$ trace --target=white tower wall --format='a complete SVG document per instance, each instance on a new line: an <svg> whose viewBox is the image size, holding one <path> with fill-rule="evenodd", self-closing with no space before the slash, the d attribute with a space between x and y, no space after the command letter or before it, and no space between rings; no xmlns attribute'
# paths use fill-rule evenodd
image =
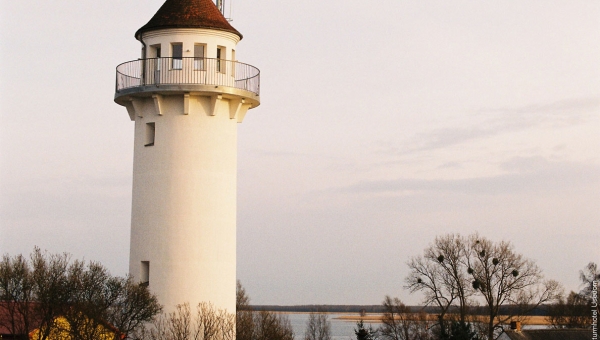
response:
<svg viewBox="0 0 600 340"><path fill-rule="evenodd" d="M130 256L130 273L139 281L148 281L150 290L156 295L167 311L171 310L178 304L189 303L193 306L203 301L209 301L219 308L235 312L236 256L236 189L237 161L237 124L241 116L232 117L231 113L239 103L216 94L188 93L171 93L133 99L135 130L131 245ZM148 48L161 45L161 57L170 57L172 43L183 43L183 57L193 57L194 44L205 44L205 57L215 58L217 46L224 47L227 52L223 59L230 59L239 37L232 33L201 29L170 29L146 33L143 38ZM179 72L165 69L160 72ZM151 139L154 145L147 145Z"/></svg>
<svg viewBox="0 0 600 340"><path fill-rule="evenodd" d="M217 113L212 117L211 96L189 96L189 114L183 114L184 95L162 96L161 107L162 115L156 114L153 98L142 100L137 104L143 108L143 117L135 117L135 137L133 179L132 225L130 263L130 273L138 280L145 281L146 265L149 270L149 288L156 294L166 310L171 310L175 305L189 302L192 306L202 301L209 301L219 308L235 311L236 257L236 167L237 120L229 118L228 111L229 101L224 100L217 102ZM154 123L154 145L146 146L148 135L148 123Z"/></svg>

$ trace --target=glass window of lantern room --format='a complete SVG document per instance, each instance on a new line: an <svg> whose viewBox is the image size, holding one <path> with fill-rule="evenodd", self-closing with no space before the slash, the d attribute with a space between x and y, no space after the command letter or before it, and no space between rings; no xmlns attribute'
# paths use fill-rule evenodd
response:
<svg viewBox="0 0 600 340"><path fill-rule="evenodd" d="M182 58L183 52L182 43L173 43L172 45L171 43L172 49L172 69L176 69L178 70L182 69Z"/></svg>
<svg viewBox="0 0 600 340"><path fill-rule="evenodd" d="M197 70L204 70L204 63L205 49L205 45L203 44L195 44L194 47L194 69Z"/></svg>

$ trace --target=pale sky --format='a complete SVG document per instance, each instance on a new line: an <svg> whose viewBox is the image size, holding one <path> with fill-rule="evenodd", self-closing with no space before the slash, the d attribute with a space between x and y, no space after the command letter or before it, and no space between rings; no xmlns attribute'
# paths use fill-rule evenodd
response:
<svg viewBox="0 0 600 340"><path fill-rule="evenodd" d="M578 271L591 261L600 261L600 0L481 1L384 0L380 1L303 1L231 0L234 27L245 36L236 49L238 60L261 69L261 106L250 111L238 129L238 276L255 304L379 304L387 293L415 305L421 298L403 289L408 257L419 255L437 234L477 232L493 240L511 240L517 251L536 261L547 277L560 281L569 290L578 290ZM124 108L113 102L116 65L140 57L140 43L132 36L159 8L164 0L91 1L57 0L0 0L0 171L0 253L29 254L36 245L51 252L69 252L76 258L100 261L116 275L125 275L128 267L134 125Z"/></svg>

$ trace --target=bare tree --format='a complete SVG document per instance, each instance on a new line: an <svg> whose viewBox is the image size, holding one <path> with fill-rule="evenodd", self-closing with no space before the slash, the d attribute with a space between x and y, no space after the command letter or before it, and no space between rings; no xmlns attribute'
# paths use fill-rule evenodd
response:
<svg viewBox="0 0 600 340"><path fill-rule="evenodd" d="M467 273L467 240L460 235L450 234L436 237L435 242L425 249L423 257L416 257L409 260L408 265L411 271L406 280L406 287L412 292L421 291L425 298L423 302L426 306L433 305L438 307L440 311L438 318L440 337L445 337L449 329L446 318L452 306L457 306L460 323L465 325L470 304L469 298L475 293L470 286Z"/></svg>
<svg viewBox="0 0 600 340"><path fill-rule="evenodd" d="M220 316L214 310L211 304L204 303L200 303L197 308L196 327L196 331L194 339L211 339L215 338L219 333L221 329L221 323Z"/></svg>
<svg viewBox="0 0 600 340"><path fill-rule="evenodd" d="M105 336L113 331L106 323L109 309L118 296L118 289L113 283L113 279L106 268L98 263L90 262L87 267L83 261L75 261L68 266L67 288L70 293L67 303L68 307L61 315L67 322L62 332L66 334L71 334L72 338L84 340L92 340L104 338Z"/></svg>
<svg viewBox="0 0 600 340"><path fill-rule="evenodd" d="M410 317L411 312L409 308L402 303L399 298L391 298L390 296L386 296L382 304L384 308L384 312L382 318L382 326L379 327L379 332L383 339L398 340L407 340L411 339L412 327Z"/></svg>
<svg viewBox="0 0 600 340"><path fill-rule="evenodd" d="M168 332L166 337L163 337L163 339L181 340L192 340L192 322L190 308L188 303L182 305L178 305L175 312L169 313L166 319L167 321L167 326L166 328Z"/></svg>
<svg viewBox="0 0 600 340"><path fill-rule="evenodd" d="M239 311L244 310L249 308L250 300L250 299L240 281L238 280L237 279L236 286L236 311Z"/></svg>
<svg viewBox="0 0 600 340"><path fill-rule="evenodd" d="M176 305L176 310L165 315L160 315L153 324L154 328L150 330L150 338L156 340L168 339L173 340L190 340L192 333L192 319L189 304Z"/></svg>
<svg viewBox="0 0 600 340"><path fill-rule="evenodd" d="M39 331L35 340L46 340L56 326L55 319L67 311L69 299L72 293L69 289L68 280L68 267L70 260L70 255L65 253L61 254L52 254L42 253L40 249L36 247L31 257L33 293L37 302L35 312L40 323Z"/></svg>
<svg viewBox="0 0 600 340"><path fill-rule="evenodd" d="M420 311L419 313L413 314L415 321L413 331L413 340L430 340L437 339L437 337L431 334L431 330L434 326L434 322L431 321L427 313Z"/></svg>
<svg viewBox="0 0 600 340"><path fill-rule="evenodd" d="M68 254L43 254L39 248L35 248L29 261L20 255L13 258L5 255L0 263L0 295L4 307L8 307L9 324L19 325L23 329L10 328L14 333L27 335L35 325L37 331L31 334L35 340L47 339L52 335L84 340L102 338L110 334L118 333L127 336L134 333L157 314L161 309L155 297L144 287L137 285L129 278L113 277L101 264L92 262L87 265L82 261L71 261Z"/></svg>
<svg viewBox="0 0 600 340"><path fill-rule="evenodd" d="M189 304L185 304L177 305L176 310L165 315L160 315L154 322L150 329L143 334L144 338L140 337L141 339L162 340L235 340L235 315L224 310L215 308L212 304L203 302L197 305L195 315L192 314Z"/></svg>
<svg viewBox="0 0 600 340"><path fill-rule="evenodd" d="M236 340L294 340L294 335L293 330L287 316L281 314L277 314L269 311L253 311L249 305L250 299L240 282L238 280L236 292Z"/></svg>
<svg viewBox="0 0 600 340"><path fill-rule="evenodd" d="M122 278L118 277L111 280L111 287L118 290L117 296L108 309L106 321L117 329L128 338L134 338L137 329L144 329L144 324L152 321L154 317L162 311L162 307L158 302L157 297L151 293L146 286L135 282L132 277Z"/></svg>
<svg viewBox="0 0 600 340"><path fill-rule="evenodd" d="M249 305L250 303L250 299L240 281L238 280L236 284L236 339L241 340L254 340L254 314Z"/></svg>
<svg viewBox="0 0 600 340"><path fill-rule="evenodd" d="M236 312L236 340L254 340L254 312L250 310L242 310Z"/></svg>
<svg viewBox="0 0 600 340"><path fill-rule="evenodd" d="M567 298L561 297L556 303L549 306L547 319L553 328L585 328L592 324L592 317L590 310L589 301L579 294L571 291Z"/></svg>
<svg viewBox="0 0 600 340"><path fill-rule="evenodd" d="M473 291L468 283L468 276L466 272L467 266L466 260L467 252L465 239L459 235L451 234L437 237L436 238L433 246L426 250L425 257L430 261L435 262L436 259L444 273L443 278L445 284L451 287L458 303L460 322L465 323L467 318L469 303L468 298L473 295Z"/></svg>
<svg viewBox="0 0 600 340"><path fill-rule="evenodd" d="M515 253L511 244L505 241L496 244L476 234L469 237L469 256L467 257L469 266L467 272L473 277L472 286L484 300L488 314L486 322L488 339L495 339L502 331L502 325L516 317L521 317L541 304L555 300L560 292L560 285L555 281L545 281L539 268L533 261L526 259L520 254ZM517 311L506 315L500 315L500 307L509 304L515 305L519 307Z"/></svg>
<svg viewBox="0 0 600 340"><path fill-rule="evenodd" d="M384 311L381 319L382 323L378 330L378 339L389 340L426 340L431 339L431 334L430 330L432 325L425 313L414 313L399 299L386 296L382 304Z"/></svg>
<svg viewBox="0 0 600 340"><path fill-rule="evenodd" d="M424 304L437 306L440 311L439 319L440 337L443 338L456 336L455 332L466 331L461 336L469 337L471 332L468 328L470 307L480 301L484 304L487 311L484 334L490 340L499 335L502 330L502 324L509 320L522 317L541 304L553 301L558 295L561 286L555 281L544 280L540 270L533 261L524 258L515 252L512 245L508 242L495 243L476 234L467 238L451 234L436 238L433 244L426 248L423 257L412 258L408 263L411 273L406 279L408 289L412 292L421 291L425 297ZM453 307L458 310L459 320L448 324L446 319ZM513 306L505 315L500 315L500 307L509 305Z"/></svg>
<svg viewBox="0 0 600 340"><path fill-rule="evenodd" d="M210 303L203 302L199 304L197 308L196 327L198 336L193 339L209 340L210 339L229 340L234 338L235 322L234 323L235 315L231 313L227 313L225 310L217 309Z"/></svg>
<svg viewBox="0 0 600 340"><path fill-rule="evenodd" d="M307 340L331 340L331 324L326 313L321 311L311 312L307 321L304 339Z"/></svg>
<svg viewBox="0 0 600 340"><path fill-rule="evenodd" d="M279 314L267 311L254 312L254 340L294 340L294 334L290 322L286 315L282 314Z"/></svg>
<svg viewBox="0 0 600 340"><path fill-rule="evenodd" d="M221 321L219 324L221 329L219 330L221 335L224 340L236 340L236 315L232 313L228 313L223 310L219 312L220 316L219 317Z"/></svg>
<svg viewBox="0 0 600 340"><path fill-rule="evenodd" d="M1 325L15 334L21 334L24 339L29 339L27 335L31 329L31 324L34 320L34 300L33 291L32 274L26 259L21 254L12 259L8 255L4 255L0 264L0 300L2 304L1 308L7 317L0 318Z"/></svg>
<svg viewBox="0 0 600 340"><path fill-rule="evenodd" d="M548 311L548 320L554 328L586 328L593 324L593 319L591 311L595 309L598 311L598 304L593 301L594 280L597 283L600 279L600 273L595 263L591 262L580 272L580 278L583 289L578 293L571 291L569 295L565 298L561 296L557 303L550 305Z"/></svg>
<svg viewBox="0 0 600 340"><path fill-rule="evenodd" d="M406 287L413 293L419 291L423 293L424 299L422 303L426 306L434 305L438 307L440 312L439 316L439 320L441 332L445 332L444 319L450 308L455 302L457 298L455 289L448 283L449 281L441 267L435 263L428 260L422 257L416 257L409 260L408 265L411 270L410 274L406 279L407 284Z"/></svg>

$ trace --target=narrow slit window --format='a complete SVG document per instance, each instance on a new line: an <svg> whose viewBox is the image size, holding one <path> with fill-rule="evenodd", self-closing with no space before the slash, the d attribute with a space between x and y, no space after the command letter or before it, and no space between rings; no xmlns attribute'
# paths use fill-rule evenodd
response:
<svg viewBox="0 0 600 340"><path fill-rule="evenodd" d="M145 138L145 142L144 146L152 146L154 145L155 137L155 124L156 123L152 122L150 123L146 123Z"/></svg>
<svg viewBox="0 0 600 340"><path fill-rule="evenodd" d="M172 46L172 69L182 70L182 61L183 51L182 44L180 43L173 43Z"/></svg>
<svg viewBox="0 0 600 340"><path fill-rule="evenodd" d="M204 70L204 64L205 46L201 44L195 44L194 47L194 69L197 70Z"/></svg>
<svg viewBox="0 0 600 340"><path fill-rule="evenodd" d="M141 261L141 284L147 286L149 285L149 269L150 271L149 265L149 261Z"/></svg>

